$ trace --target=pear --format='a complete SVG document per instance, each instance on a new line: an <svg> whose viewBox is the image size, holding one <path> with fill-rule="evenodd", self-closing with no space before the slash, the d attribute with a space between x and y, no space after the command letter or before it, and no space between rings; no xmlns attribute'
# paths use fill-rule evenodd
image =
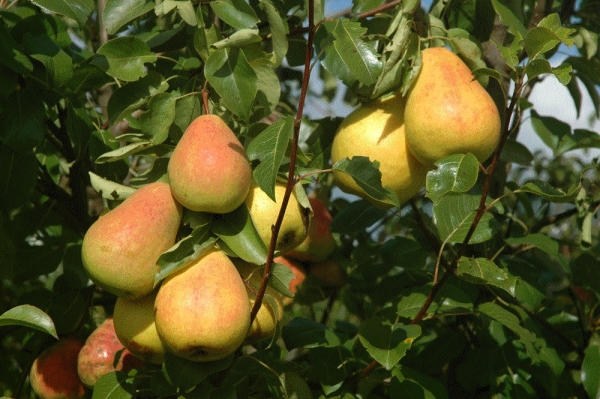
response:
<svg viewBox="0 0 600 399"><path fill-rule="evenodd" d="M306 278L306 271L303 265L299 262L286 256L279 256L274 258L274 262L281 264L289 268L293 273L295 277L290 281L288 289L295 295L298 289L298 285L302 283ZM290 305L293 301L293 298L283 296L283 305L286 306Z"/></svg>
<svg viewBox="0 0 600 399"><path fill-rule="evenodd" d="M251 343L266 339L271 339L275 333L278 325L282 322L284 311L283 300L284 296L272 287L267 286L260 308L246 336L245 343ZM235 259L234 263L245 282L249 298L250 308L254 306L256 296L262 282L262 276L263 268L259 266Z"/></svg>
<svg viewBox="0 0 600 399"><path fill-rule="evenodd" d="M168 184L161 182L155 182L140 188L114 209L102 216L89 228L84 237L82 245L82 258L85 268L93 282L115 295L131 299L140 298L148 294L153 290L155 275L159 270L157 260L162 253L174 245L182 214L182 208L174 199Z"/></svg>
<svg viewBox="0 0 600 399"><path fill-rule="evenodd" d="M244 148L233 132L221 118L215 115L202 115L197 118L189 125L174 150L168 165L168 175L173 194L177 200L185 207L195 211L214 213L227 213L232 211L242 204L250 188L251 182L251 168Z"/></svg>
<svg viewBox="0 0 600 399"><path fill-rule="evenodd" d="M314 197L309 197L309 201L313 212L310 220L309 227L306 239L298 246L286 254L286 256L302 261L316 262L325 260L334 250L336 245L336 241L331 232L330 228L333 218L324 202L318 198Z"/></svg>
<svg viewBox="0 0 600 399"><path fill-rule="evenodd" d="M130 300L123 298L117 298L114 309L113 316L115 333L122 344L132 353L137 357L151 363L160 364L164 361L164 357L166 350L158 335L155 322L154 311L154 304L157 292L156 290L148 296L134 300Z"/></svg>
<svg viewBox="0 0 600 399"><path fill-rule="evenodd" d="M284 195L286 187L285 184L277 182L275 186L275 197L277 202L273 201L258 185L254 185L251 189L245 201L250 215L259 235L262 239L268 249L272 235L271 227L275 224L280 210L280 202ZM296 247L302 243L307 235L308 223L308 219L303 207L300 204L296 196L295 192L292 191L280 229L277 237L276 250L280 253L284 253Z"/></svg>
<svg viewBox="0 0 600 399"><path fill-rule="evenodd" d="M80 380L77 371L77 361L79 352L83 346L82 342L75 338L66 338L61 340L46 350L39 356L35 359L30 370L30 383L33 390L38 397L44 399L78 399L85 397L85 388L83 384Z"/></svg>
<svg viewBox="0 0 600 399"><path fill-rule="evenodd" d="M428 168L419 162L411 153L408 148L405 137L405 127L403 115L405 99L398 95L391 95L363 105L352 112L345 118L339 127L332 144L331 156L333 164L347 157L362 156L368 157L372 161L378 161L383 187L390 187L397 195L401 204L414 196L425 184ZM369 201L379 208L390 208L393 204L385 200L377 200L366 195L365 191L357 184L351 176L340 171L334 171L334 179L339 188L346 192L357 195Z"/></svg>
<svg viewBox="0 0 600 399"><path fill-rule="evenodd" d="M346 284L347 278L345 271L341 267L339 263L332 259L327 259L327 260L310 264L308 274L317 277L325 288L340 288Z"/></svg>
<svg viewBox="0 0 600 399"><path fill-rule="evenodd" d="M490 156L496 147L500 138L501 124L498 110L492 98L474 77L467 65L454 53L444 48L428 48L422 52L422 67L413 85L408 94L404 113L406 129L406 140L413 155L423 163L431 167L439 159L452 154L472 152L481 163Z"/></svg>
<svg viewBox="0 0 600 399"><path fill-rule="evenodd" d="M250 304L244 283L237 269L225 253L217 249L211 249L208 253L166 278L159 289L155 302L155 318L157 331L167 350L178 356L194 361L211 361L225 358L242 345L250 326Z"/></svg>

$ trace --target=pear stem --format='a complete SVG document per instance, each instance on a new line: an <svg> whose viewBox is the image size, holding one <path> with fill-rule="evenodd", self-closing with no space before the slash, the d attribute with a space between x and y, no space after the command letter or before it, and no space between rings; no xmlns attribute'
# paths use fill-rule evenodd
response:
<svg viewBox="0 0 600 399"><path fill-rule="evenodd" d="M295 169L300 128L310 77L313 44L315 32L314 9L314 0L308 0L308 33L302 86L296 115L294 123L292 142L286 187L277 219L274 225L271 226L272 236L269 245L267 259L262 280L251 311L251 326L260 308L268 283L270 277L277 239L292 191L296 182L295 176Z"/></svg>

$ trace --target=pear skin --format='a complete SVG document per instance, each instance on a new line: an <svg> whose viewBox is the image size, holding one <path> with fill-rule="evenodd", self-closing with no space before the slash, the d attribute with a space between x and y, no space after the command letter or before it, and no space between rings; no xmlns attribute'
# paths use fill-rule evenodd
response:
<svg viewBox="0 0 600 399"><path fill-rule="evenodd" d="M219 116L213 115L202 115L193 121L186 130L173 152L168 165L168 175L173 195L183 206L194 211L214 213L227 213L232 211L242 204L251 186L251 168L244 148L233 132Z"/></svg>
<svg viewBox="0 0 600 399"><path fill-rule="evenodd" d="M500 138L501 124L498 110L492 98L475 78L467 65L454 53L444 48L427 48L422 53L422 67L412 87L408 92L405 110L406 140L413 155L423 163L431 167L438 159L454 154L472 152L481 163L490 156L496 147Z"/></svg>
<svg viewBox="0 0 600 399"><path fill-rule="evenodd" d="M155 275L159 270L157 260L162 253L174 245L182 214L182 208L174 199L168 184L161 182L154 182L139 189L114 209L102 216L89 228L84 237L82 247L82 259L86 270L94 283L115 295L130 299L140 298L148 294L153 290Z"/></svg>
<svg viewBox="0 0 600 399"><path fill-rule="evenodd" d="M113 315L115 332L118 338L125 348L126 348L137 357L151 363L158 364L163 363L166 350L159 337L156 328L154 313L154 304L157 290L147 296L136 300L130 300L122 298L118 298L115 304Z"/></svg>
<svg viewBox="0 0 600 399"><path fill-rule="evenodd" d="M419 162L411 153L408 148L405 137L405 127L403 115L405 99L397 95L391 95L363 105L352 112L343 120L333 140L331 154L333 164L347 157L366 156L372 161L378 161L383 187L390 187L398 196L400 203L404 203L417 194L425 184L428 168ZM357 195L369 201L379 208L389 208L393 205L389 202L374 199L366 195L365 191L349 175L339 171L334 171L334 179L339 188L346 192Z"/></svg>
<svg viewBox="0 0 600 399"><path fill-rule="evenodd" d="M286 187L285 184L277 182L275 186L275 197L278 202L274 202L258 185L254 185L251 189L245 201L250 215L259 235L262 239L268 249L272 235L271 226L275 224L280 210L280 202L284 195ZM276 249L279 253L284 253L296 247L302 243L307 236L308 228L308 219L293 190L292 194L288 203L281 227L277 238Z"/></svg>
<svg viewBox="0 0 600 399"><path fill-rule="evenodd" d="M309 201L313 212L310 220L309 227L306 239L298 246L285 255L296 260L311 262L316 262L324 260L335 250L336 242L331 232L330 228L333 218L323 201L315 197L309 197Z"/></svg>
<svg viewBox="0 0 600 399"><path fill-rule="evenodd" d="M155 318L157 331L167 350L176 355L194 361L212 361L224 358L236 351L243 343L250 326L250 304L244 283L237 269L224 252L213 248L211 251L165 279L159 289L155 302Z"/></svg>

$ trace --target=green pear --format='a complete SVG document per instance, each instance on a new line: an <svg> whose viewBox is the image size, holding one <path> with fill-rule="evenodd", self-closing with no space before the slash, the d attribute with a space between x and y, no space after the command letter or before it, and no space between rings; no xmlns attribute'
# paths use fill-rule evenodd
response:
<svg viewBox="0 0 600 399"><path fill-rule="evenodd" d="M309 197L309 201L312 209L308 231L306 239L298 246L286 254L286 256L302 261L315 262L325 260L334 250L336 246L336 242L331 232L330 228L333 218L324 202L318 198L314 197Z"/></svg>
<svg viewBox="0 0 600 399"><path fill-rule="evenodd" d="M391 95L363 105L352 112L345 118L339 127L332 144L331 156L333 164L347 157L362 156L368 157L372 161L378 161L383 186L391 188L397 195L400 203L406 202L416 194L425 184L428 169L415 158L408 149L405 136L405 126L403 114L405 99L398 95ZM339 188L346 192L357 195L368 200L376 206L382 208L388 208L392 206L391 202L384 200L377 200L367 196L365 192L354 180L351 176L340 171L334 171L334 179Z"/></svg>
<svg viewBox="0 0 600 399"><path fill-rule="evenodd" d="M250 326L250 304L244 283L237 269L225 253L220 250L212 249L208 253L166 278L159 289L155 302L155 318L157 331L167 350L176 355L194 361L212 361L224 358L236 351L243 343Z"/></svg>
<svg viewBox="0 0 600 399"><path fill-rule="evenodd" d="M272 235L271 227L275 224L280 210L280 202L284 195L286 187L285 184L277 182L275 186L275 197L277 202L273 201L258 185L254 185L251 189L245 201L250 215L259 235L262 239L268 249ZM276 251L284 253L296 247L302 243L307 236L308 224L308 220L307 215L297 198L295 193L292 191L280 229L278 234L276 246Z"/></svg>
<svg viewBox="0 0 600 399"><path fill-rule="evenodd" d="M174 150L168 165L168 175L173 194L177 200L185 207L195 211L215 213L227 213L232 211L242 204L250 188L252 173L250 165L244 148L233 132L219 116L213 115L202 115L194 120L186 130Z"/></svg>
<svg viewBox="0 0 600 399"><path fill-rule="evenodd" d="M66 338L61 340L46 350L39 356L35 359L30 370L30 383L33 390L38 397L42 399L78 399L85 397L85 388L78 375L77 368L77 361L79 352L83 346L82 342L74 338Z"/></svg>
<svg viewBox="0 0 600 399"><path fill-rule="evenodd" d="M168 184L161 182L155 182L140 188L114 209L102 216L89 228L84 237L82 247L82 259L86 270L94 283L115 295L131 299L140 298L150 293L154 286L155 274L160 270L156 262L162 253L174 245L182 214L182 208L174 199Z"/></svg>
<svg viewBox="0 0 600 399"><path fill-rule="evenodd" d="M284 296L272 287L267 286L260 308L246 336L245 343L251 343L266 339L271 339L275 333L278 325L282 322L284 311L283 300ZM262 282L262 277L263 267L235 259L234 263L245 282L251 309L255 305L256 296Z"/></svg>
<svg viewBox="0 0 600 399"><path fill-rule="evenodd" d="M423 163L431 167L439 159L452 154L472 152L481 163L490 156L496 147L500 138L501 124L499 113L494 101L488 93L474 77L468 66L454 53L444 48L428 48L422 52L422 67L413 85L408 94L404 113L406 129L406 140L413 155Z"/></svg>
<svg viewBox="0 0 600 399"><path fill-rule="evenodd" d="M134 300L130 300L123 298L117 298L114 309L113 316L115 333L122 344L132 353L137 357L146 361L157 364L163 363L166 350L158 335L155 322L154 309L154 305L157 291L153 291L150 295Z"/></svg>

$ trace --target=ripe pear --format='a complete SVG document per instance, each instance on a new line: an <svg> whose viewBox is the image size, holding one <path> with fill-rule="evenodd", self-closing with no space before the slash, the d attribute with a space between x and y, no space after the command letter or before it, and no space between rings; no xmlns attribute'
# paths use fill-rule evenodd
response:
<svg viewBox="0 0 600 399"><path fill-rule="evenodd" d="M246 336L245 343L250 343L259 341L265 339L271 339L275 333L278 324L282 322L284 311L283 300L284 296L272 287L267 286L260 308ZM257 293L261 285L263 268L259 266L235 259L234 263L245 282L247 290L251 310L254 305Z"/></svg>
<svg viewBox="0 0 600 399"><path fill-rule="evenodd" d="M83 398L85 394L85 388L79 378L77 371L77 361L79 352L83 346L82 342L74 338L67 338L59 341L54 345L47 349L39 356L35 360L30 370L30 383L33 390L37 396L43 399L74 399Z"/></svg>
<svg viewBox="0 0 600 399"><path fill-rule="evenodd" d="M327 260L310 264L309 269L309 275L312 275L318 278L322 283L324 288L339 288L346 284L347 277L345 271L341 267L338 262L332 259L327 259Z"/></svg>
<svg viewBox="0 0 600 399"><path fill-rule="evenodd" d="M173 152L168 165L168 176L173 194L177 200L185 207L195 211L215 213L227 213L232 211L242 204L251 186L251 168L244 148L233 132L219 116L213 115L202 115L195 119L186 130Z"/></svg>
<svg viewBox="0 0 600 399"><path fill-rule="evenodd" d="M291 280L288 288L292 294L296 294L298 289L298 285L302 283L306 278L306 271L303 265L299 262L286 256L279 256L274 258L274 262L281 264L288 267L294 274L295 278ZM283 301L284 306L290 305L293 301L293 298L288 297L284 296Z"/></svg>
<svg viewBox="0 0 600 399"><path fill-rule="evenodd" d="M98 219L88 230L84 237L82 247L82 258L84 266L93 282L115 295L131 299L140 298L148 294L153 290L155 275L159 270L157 260L162 253L174 245L182 214L182 207L173 198L168 184L161 182L155 182L140 188L114 209Z"/></svg>
<svg viewBox="0 0 600 399"><path fill-rule="evenodd" d="M94 386L98 379L102 376L113 371L128 371L142 366L144 362L127 350L119 340L115 332L114 323L113 318L107 318L90 334L81 350L79 352L77 364L77 370L79 377L85 386L90 388Z"/></svg>
<svg viewBox="0 0 600 399"><path fill-rule="evenodd" d="M331 156L333 164L347 157L362 156L368 157L372 161L378 161L383 187L390 187L397 195L400 203L406 202L416 194L425 184L428 168L419 162L411 153L408 148L405 137L405 126L403 114L405 99L398 95L391 95L363 105L352 112L345 118L339 127L332 144ZM365 192L354 180L351 176L340 171L334 171L334 179L339 188L346 192L357 195L368 200L376 206L382 208L388 208L393 205L386 200L377 200L367 196Z"/></svg>
<svg viewBox="0 0 600 399"><path fill-rule="evenodd" d="M237 269L225 253L220 250L212 249L208 253L166 278L159 289L155 302L155 317L157 331L167 350L178 356L194 361L211 361L225 358L242 345L250 326L250 304L244 283Z"/></svg>
<svg viewBox="0 0 600 399"><path fill-rule="evenodd" d="M275 224L279 213L281 200L284 195L286 186L282 183L277 182L275 186L275 197L277 202L273 201L258 185L254 185L251 189L245 201L250 215L259 235L262 239L268 249L272 234L271 226ZM300 204L296 196L295 192L292 191L280 229L277 237L276 250L280 253L284 253L296 247L302 243L307 236L308 224L308 219L303 207Z"/></svg>
<svg viewBox="0 0 600 399"><path fill-rule="evenodd" d="M438 159L452 154L472 152L481 163L490 156L496 147L500 138L501 124L498 110L492 98L474 77L469 68L456 54L444 48L428 48L422 52L422 67L413 85L408 94L404 113L406 129L406 140L413 155L423 163L431 167Z"/></svg>
<svg viewBox="0 0 600 399"><path fill-rule="evenodd" d="M286 256L302 261L316 262L324 260L335 250L336 242L330 230L330 227L333 219L324 202L318 198L314 197L310 197L309 199L313 213L310 219L309 227L306 239L298 246L286 254Z"/></svg>
<svg viewBox="0 0 600 399"><path fill-rule="evenodd" d="M151 363L159 364L163 363L166 350L157 333L154 314L154 304L157 290L149 295L140 299L132 300L121 298L117 298L114 309L113 315L115 332L121 343L132 353L137 357Z"/></svg>

